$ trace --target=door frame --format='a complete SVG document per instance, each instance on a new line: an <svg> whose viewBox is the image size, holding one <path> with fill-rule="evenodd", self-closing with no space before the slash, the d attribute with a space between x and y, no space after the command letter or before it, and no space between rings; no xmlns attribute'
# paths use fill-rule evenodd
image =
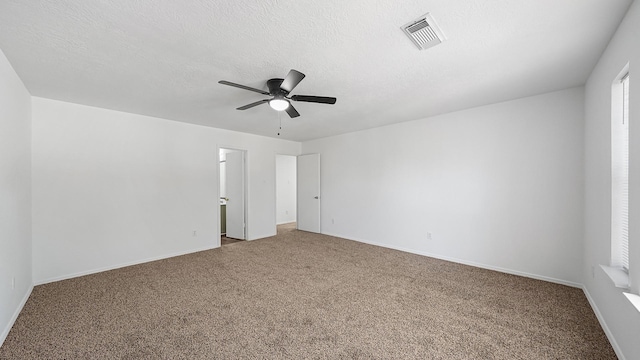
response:
<svg viewBox="0 0 640 360"><path fill-rule="evenodd" d="M298 216L297 211L298 202L297 197L297 189L298 185L297 174L297 157L300 155L294 155L283 153L274 153L274 193L275 197L274 206L274 216L273 221L276 227L276 235L277 233L278 219L278 215L277 211L278 209L277 205L278 201L277 194L278 179L277 166L277 156L287 156L295 158L296 162L296 179L295 183L296 191L296 213L295 222L297 223Z"/></svg>
<svg viewBox="0 0 640 360"><path fill-rule="evenodd" d="M220 168L220 150L229 150L238 151L243 153L243 181L244 203L244 221L245 225L244 234L245 240L249 240L249 236L250 220L248 214L249 195L248 192L248 182L249 156L248 150L238 148L233 146L217 145L216 157L217 161L216 173L217 173L217 208L217 239L216 238L217 247L221 247L221 239L222 235L220 223L220 177L221 173Z"/></svg>

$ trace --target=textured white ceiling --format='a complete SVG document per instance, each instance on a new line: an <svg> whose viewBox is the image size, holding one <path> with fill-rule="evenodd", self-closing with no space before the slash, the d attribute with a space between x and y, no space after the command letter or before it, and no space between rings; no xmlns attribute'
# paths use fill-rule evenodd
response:
<svg viewBox="0 0 640 360"><path fill-rule="evenodd" d="M285 76L291 67L308 75L291 94L337 96L337 105L294 103L301 116L292 120L283 112L281 138L302 141L435 115L584 84L632 0L405 0L308 1L294 0L177 1L165 0L51 0L47 1L1 0L0 5L0 46L32 95L278 138L278 113L264 105L240 112L234 108L265 98L259 94L218 84L221 79L265 89L266 79ZM419 51L399 28L427 11L433 15L449 40L429 50Z"/></svg>

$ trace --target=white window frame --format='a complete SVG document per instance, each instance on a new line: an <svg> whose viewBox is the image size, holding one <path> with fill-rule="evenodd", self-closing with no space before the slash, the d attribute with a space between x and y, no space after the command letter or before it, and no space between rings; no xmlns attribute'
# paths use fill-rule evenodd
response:
<svg viewBox="0 0 640 360"><path fill-rule="evenodd" d="M611 148L611 263L611 267L620 269L628 274L629 268L629 182L629 87L630 78L627 65L613 83L612 88Z"/></svg>

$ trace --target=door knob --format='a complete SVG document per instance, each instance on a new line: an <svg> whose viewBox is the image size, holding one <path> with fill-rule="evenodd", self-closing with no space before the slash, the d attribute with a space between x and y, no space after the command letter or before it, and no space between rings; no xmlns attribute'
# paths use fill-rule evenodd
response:
<svg viewBox="0 0 640 360"><path fill-rule="evenodd" d="M317 196L315 196L314 199L319 199L319 197Z"/></svg>

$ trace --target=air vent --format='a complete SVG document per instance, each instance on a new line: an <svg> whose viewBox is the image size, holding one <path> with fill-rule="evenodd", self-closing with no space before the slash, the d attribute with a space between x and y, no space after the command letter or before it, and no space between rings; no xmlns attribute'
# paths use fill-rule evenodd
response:
<svg viewBox="0 0 640 360"><path fill-rule="evenodd" d="M439 44L446 39L443 33L436 23L432 16L428 13L419 18L403 26L402 28L405 33L420 50L424 50Z"/></svg>

